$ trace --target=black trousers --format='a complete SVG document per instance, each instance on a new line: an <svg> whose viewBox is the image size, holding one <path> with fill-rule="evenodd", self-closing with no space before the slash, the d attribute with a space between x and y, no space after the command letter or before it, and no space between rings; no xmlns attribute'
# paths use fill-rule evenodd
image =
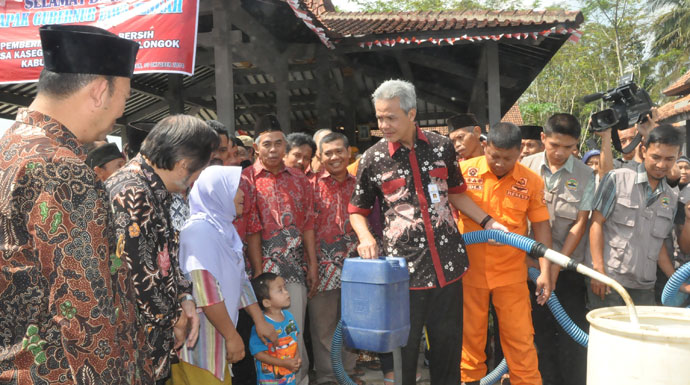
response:
<svg viewBox="0 0 690 385"><path fill-rule="evenodd" d="M532 302L532 315L535 332L534 340L538 351L539 368L544 385L586 385L586 349L571 338L560 326L547 306L538 305L535 300L535 296L531 294ZM559 301L568 315L576 325L586 332L588 331L588 324L586 320L586 290L584 276L572 271L562 271L558 278L555 291ZM530 293L534 293L535 287L530 280Z"/></svg>
<svg viewBox="0 0 690 385"><path fill-rule="evenodd" d="M424 325L426 325L430 345L429 358L429 366L431 385L460 384L460 364L462 341L462 285L460 280L441 288L435 288L423 290L410 290L410 321L411 327L407 345L402 350L403 378L403 385L414 385L418 361L421 336Z"/></svg>
<svg viewBox="0 0 690 385"><path fill-rule="evenodd" d="M232 369L234 376L232 380L233 385L256 385L257 381L256 376L255 363L249 349L249 341L251 333L251 330L254 325L252 320L248 313L244 309L240 309L236 330L240 336L241 336L245 346L245 358L234 364Z"/></svg>

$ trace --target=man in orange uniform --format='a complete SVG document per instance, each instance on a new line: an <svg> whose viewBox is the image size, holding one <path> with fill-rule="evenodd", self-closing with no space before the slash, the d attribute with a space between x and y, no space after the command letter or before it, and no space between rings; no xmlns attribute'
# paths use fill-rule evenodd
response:
<svg viewBox="0 0 690 385"><path fill-rule="evenodd" d="M527 269L525 262L525 252L511 246L503 245L476 244L467 246L470 267L463 279L463 342L461 366L462 380L468 384L477 384L487 371L485 351L489 301L493 302L498 317L499 331L502 348L510 371L510 378L513 385L528 384L533 385L542 383L538 367L537 354L533 344L533 333L530 299L526 281ZM461 170L468 186L467 193L476 204L514 233L526 235L528 218L534 231L536 240L550 247L551 239L548 210L544 203L543 193L544 185L540 176L517 162L520 155L521 139L520 129L512 123L497 123L488 133L485 155L461 162ZM539 262L542 273L537 280L538 304L543 305L549 297L553 284L550 277L551 264L542 257ZM482 226L460 213L460 229L462 233L481 230Z"/></svg>

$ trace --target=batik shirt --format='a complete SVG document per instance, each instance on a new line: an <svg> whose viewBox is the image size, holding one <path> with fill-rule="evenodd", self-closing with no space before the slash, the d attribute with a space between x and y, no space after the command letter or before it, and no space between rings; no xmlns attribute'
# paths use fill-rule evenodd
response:
<svg viewBox="0 0 690 385"><path fill-rule="evenodd" d="M172 195L165 187L161 179L145 161L141 155L137 155L107 180L106 187L108 191L115 228L118 255L130 267L138 308L144 322L148 342L153 349L152 356L156 379L163 379L169 375L171 362L175 362L173 327L181 313L181 306L178 298L181 293L192 293L191 282L185 279L180 270L178 259L178 234L171 225L170 210Z"/></svg>
<svg viewBox="0 0 690 385"><path fill-rule="evenodd" d="M357 184L349 206L349 213L369 214L378 196L384 219L383 239L383 255L403 257L407 260L410 277L410 289L423 289L444 286L460 279L468 267L468 260L462 237L458 231L448 199L448 194L465 192L466 186L460 172L452 144L448 138L431 132L423 132L418 128L413 149L408 149L400 144L382 140L367 150L361 159L357 176Z"/></svg>
<svg viewBox="0 0 690 385"><path fill-rule="evenodd" d="M298 283L305 284L306 261L303 243L303 232L314 229L313 189L307 178L302 171L284 166L276 175L265 169L258 159L254 165L243 170L240 188L248 195L249 207L244 207L247 223L246 234L261 232L263 264L263 272L272 272L284 278L287 283Z"/></svg>
<svg viewBox="0 0 690 385"><path fill-rule="evenodd" d="M315 208L315 234L317 259L319 266L319 278L318 291L337 289L341 287L341 276L344 259L357 256L358 239L349 221L348 204L356 183L356 178L348 174L343 182L336 181L326 170L312 176L312 182L314 186Z"/></svg>
<svg viewBox="0 0 690 385"><path fill-rule="evenodd" d="M0 343L0 383L25 384L126 384L135 383L150 384L151 367L142 362L146 347L144 335L137 326L137 314L128 271L114 254L114 245L103 185L85 163L86 151L71 132L57 121L41 113L23 109L18 113L17 121L0 140Z"/></svg>

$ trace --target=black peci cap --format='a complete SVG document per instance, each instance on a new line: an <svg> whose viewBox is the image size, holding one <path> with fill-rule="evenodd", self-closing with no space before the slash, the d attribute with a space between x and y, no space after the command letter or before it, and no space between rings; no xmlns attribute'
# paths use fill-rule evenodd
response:
<svg viewBox="0 0 690 385"><path fill-rule="evenodd" d="M115 159L124 158L124 157L115 143L106 143L92 150L88 155L85 162L89 167L93 168L97 166L99 167Z"/></svg>
<svg viewBox="0 0 690 385"><path fill-rule="evenodd" d="M470 127L479 126L479 124L474 114L470 113L464 113L462 114L458 114L454 115L447 119L447 123L449 132L462 128L466 127Z"/></svg>
<svg viewBox="0 0 690 385"><path fill-rule="evenodd" d="M520 127L519 125L522 135L522 139L542 140L541 139L541 133L543 132L543 128L541 126L533 125L521 125Z"/></svg>
<svg viewBox="0 0 690 385"><path fill-rule="evenodd" d="M44 58L45 69L57 73L91 74L109 76L132 77L139 44L131 40L121 38L106 30L92 26L78 25L46 25L39 28Z"/></svg>

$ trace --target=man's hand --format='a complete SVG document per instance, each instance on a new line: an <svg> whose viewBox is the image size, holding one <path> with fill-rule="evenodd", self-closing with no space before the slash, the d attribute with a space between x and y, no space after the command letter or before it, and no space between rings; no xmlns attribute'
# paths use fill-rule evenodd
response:
<svg viewBox="0 0 690 385"><path fill-rule="evenodd" d="M486 225L485 228L487 230L497 230L505 232L509 232L509 230L503 225L492 218ZM488 242L491 245L495 246L499 246L503 245L503 244L492 239L489 239Z"/></svg>
<svg viewBox="0 0 690 385"><path fill-rule="evenodd" d="M652 107L649 116L648 114L648 119L644 122L636 124L637 132L643 136L643 143L647 138L652 129L658 125L657 120L658 116L658 112L656 107Z"/></svg>
<svg viewBox="0 0 690 385"><path fill-rule="evenodd" d="M379 255L378 252L378 246L376 241L373 236L370 235L366 237L360 238L360 242L357 248L357 250L361 258L366 259L377 259Z"/></svg>
<svg viewBox="0 0 690 385"><path fill-rule="evenodd" d="M536 289L537 303L540 305L544 305L548 300L551 294L553 288L550 280L550 276L549 271L542 271L537 279L536 284Z"/></svg>
<svg viewBox="0 0 690 385"><path fill-rule="evenodd" d="M686 283L682 284L679 290L679 291L683 293L690 294L690 284Z"/></svg>
<svg viewBox="0 0 690 385"><path fill-rule="evenodd" d="M312 298L317 292L319 282L318 265L316 264L309 264L307 274L308 298Z"/></svg>
<svg viewBox="0 0 690 385"><path fill-rule="evenodd" d="M196 311L196 304L190 300L186 300L181 302L182 310L183 310L180 318L186 318L189 326L187 338L186 343L187 347L192 348L196 343L198 338L200 322L198 315Z"/></svg>
<svg viewBox="0 0 690 385"><path fill-rule="evenodd" d="M278 334L273 326L266 321L262 317L262 319L255 320L255 329L258 336L264 344L268 346L270 342L275 345L276 345L278 341Z"/></svg>
<svg viewBox="0 0 690 385"><path fill-rule="evenodd" d="M591 283L592 292L603 300L604 300L605 296L606 295L610 293L610 288L606 285L592 278ZM605 270L602 268L594 268L595 271L597 271L602 274L606 275Z"/></svg>
<svg viewBox="0 0 690 385"><path fill-rule="evenodd" d="M245 355L245 347L242 339L239 334L235 332L225 339L226 351L226 359L228 363L235 363L243 359Z"/></svg>
<svg viewBox="0 0 690 385"><path fill-rule="evenodd" d="M173 328L174 340L175 341L174 346L174 350L180 349L184 344L189 331L189 327L188 318L183 313L178 319L176 323Z"/></svg>

